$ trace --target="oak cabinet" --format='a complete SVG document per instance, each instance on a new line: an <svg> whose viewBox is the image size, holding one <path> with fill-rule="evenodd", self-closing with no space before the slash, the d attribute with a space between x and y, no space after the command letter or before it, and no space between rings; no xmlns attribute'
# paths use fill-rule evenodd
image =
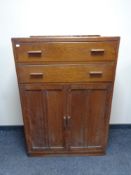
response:
<svg viewBox="0 0 131 175"><path fill-rule="evenodd" d="M64 154L68 155L73 154L96 155L102 155L105 153L108 136L108 130L114 81L115 76L115 72L119 42L119 37L94 37L80 36L75 37L71 36L63 37L57 37L43 37L21 38L13 38L12 40L19 86L25 132L25 134L27 145L29 155L43 155Z"/></svg>

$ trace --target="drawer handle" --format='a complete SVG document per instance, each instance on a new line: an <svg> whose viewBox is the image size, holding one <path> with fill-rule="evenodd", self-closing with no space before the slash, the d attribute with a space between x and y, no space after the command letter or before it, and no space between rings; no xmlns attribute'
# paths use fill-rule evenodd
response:
<svg viewBox="0 0 131 175"><path fill-rule="evenodd" d="M105 51L104 49L91 49L91 55L103 55Z"/></svg>
<svg viewBox="0 0 131 175"><path fill-rule="evenodd" d="M102 71L92 71L90 72L89 73L90 77L100 77L104 74L103 73Z"/></svg>
<svg viewBox="0 0 131 175"><path fill-rule="evenodd" d="M27 53L29 57L41 57L42 55L42 51L40 50L37 50L33 51L28 51Z"/></svg>
<svg viewBox="0 0 131 175"><path fill-rule="evenodd" d="M43 78L43 73L30 73L30 78Z"/></svg>

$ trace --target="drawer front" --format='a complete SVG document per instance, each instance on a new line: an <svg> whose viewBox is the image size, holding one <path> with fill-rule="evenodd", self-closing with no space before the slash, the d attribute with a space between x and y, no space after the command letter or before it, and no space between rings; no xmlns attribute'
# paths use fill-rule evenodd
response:
<svg viewBox="0 0 131 175"><path fill-rule="evenodd" d="M16 62L49 62L53 61L54 62L59 62L64 61L62 62L77 61L104 61L108 60L107 61L116 59L117 42L113 41L106 41L104 42L59 42L31 43L16 44L15 46Z"/></svg>
<svg viewBox="0 0 131 175"><path fill-rule="evenodd" d="M18 65L17 68L18 78L20 83L26 83L45 82L69 82L90 82L109 81L113 81L114 77L114 64L112 63L107 63L109 64L104 63L98 64L100 63L93 63L91 64L85 64L87 65L77 64L79 65L74 64L68 65L69 64L62 65L64 64L50 65Z"/></svg>

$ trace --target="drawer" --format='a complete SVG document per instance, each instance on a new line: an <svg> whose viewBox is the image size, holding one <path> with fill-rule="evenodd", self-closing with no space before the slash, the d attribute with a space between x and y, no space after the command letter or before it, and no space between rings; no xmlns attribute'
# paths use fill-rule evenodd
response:
<svg viewBox="0 0 131 175"><path fill-rule="evenodd" d="M77 62L84 61L103 61L115 60L117 56L116 54L117 42L113 41L104 41L102 42L49 42L29 43L25 43L15 44L15 49L16 62L64 62L79 61Z"/></svg>
<svg viewBox="0 0 131 175"><path fill-rule="evenodd" d="M114 80L114 63L93 63L89 64L67 64L47 65L17 65L17 69L18 77L20 83L26 83L45 82L70 82L87 82L112 81Z"/></svg>

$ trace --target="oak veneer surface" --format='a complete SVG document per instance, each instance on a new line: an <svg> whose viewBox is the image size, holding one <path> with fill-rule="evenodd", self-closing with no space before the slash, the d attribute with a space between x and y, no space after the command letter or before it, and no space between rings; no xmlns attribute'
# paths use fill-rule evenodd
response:
<svg viewBox="0 0 131 175"><path fill-rule="evenodd" d="M18 78L19 76L19 81L22 83L43 82L79 82L106 81L112 81L114 76L113 77L113 73L115 65L114 63L95 63L91 64L61 64L53 65L55 64L49 65L19 65L17 66L17 70L19 73Z"/></svg>
<svg viewBox="0 0 131 175"><path fill-rule="evenodd" d="M34 156L55 155L101 155L105 154L108 137L108 130L110 115L113 90L118 53L120 37L110 37L90 36L84 35L86 36L37 36L26 38L12 38L13 49L18 80L21 102L24 124L25 134L27 146L27 150L29 154Z"/></svg>
<svg viewBox="0 0 131 175"><path fill-rule="evenodd" d="M116 53L117 43L116 41L110 41L106 42L100 41L102 42L49 42L29 43L22 43L21 42L20 47L16 47L16 51L17 59L16 61L21 62L30 62L35 61L33 62L41 61L39 62L55 61L55 62L59 61L63 62L64 61L72 62L70 61L103 61L103 60L107 61L114 60L115 58ZM97 49L99 49L96 56L95 52L92 52ZM101 48L101 52L99 52L100 50Z"/></svg>

